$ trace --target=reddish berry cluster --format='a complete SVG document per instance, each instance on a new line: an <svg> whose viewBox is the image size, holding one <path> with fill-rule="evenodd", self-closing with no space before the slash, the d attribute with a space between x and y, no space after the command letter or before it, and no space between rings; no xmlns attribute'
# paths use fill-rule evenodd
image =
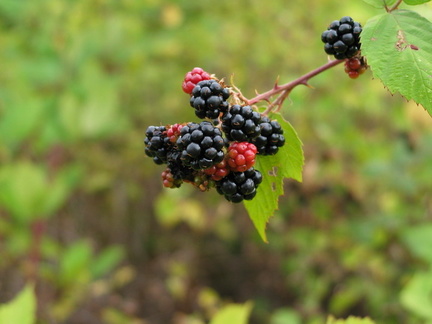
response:
<svg viewBox="0 0 432 324"><path fill-rule="evenodd" d="M233 142L228 149L227 159L228 165L232 171L239 172L243 172L251 168L255 163L255 157L257 153L257 149L255 145L251 143L245 142Z"/></svg>
<svg viewBox="0 0 432 324"><path fill-rule="evenodd" d="M345 67L345 71L351 79L355 79L357 78L367 70L367 65L365 61L364 57L354 57L346 60L344 65Z"/></svg>
<svg viewBox="0 0 432 324"><path fill-rule="evenodd" d="M155 163L168 165L162 173L163 186L167 188L179 188L183 182L190 183L202 191L215 187L218 193L222 195L229 201L237 203L255 197L257 188L262 181L262 174L254 168L257 154L266 155L274 155L284 144L283 129L277 121L272 120L256 111L251 106L235 104L231 105L227 102L232 90L200 68L195 68L186 74L182 85L183 91L190 95L190 104L194 109L197 117L205 120L198 123L193 122L161 126L149 126L146 132L145 145L145 153L153 159Z"/></svg>
<svg viewBox="0 0 432 324"><path fill-rule="evenodd" d="M188 94L191 94L195 86L201 81L206 80L210 80L211 76L201 68L197 67L195 67L195 68L188 72L185 76L182 86L183 91Z"/></svg>
<svg viewBox="0 0 432 324"><path fill-rule="evenodd" d="M170 142L173 143L175 143L180 135L180 132L182 128L184 125L180 124L174 124L169 127L167 131L167 137L168 137Z"/></svg>

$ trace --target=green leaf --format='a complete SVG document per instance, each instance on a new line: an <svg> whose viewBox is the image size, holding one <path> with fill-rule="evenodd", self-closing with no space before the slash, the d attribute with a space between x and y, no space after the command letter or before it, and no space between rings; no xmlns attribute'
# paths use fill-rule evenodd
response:
<svg viewBox="0 0 432 324"><path fill-rule="evenodd" d="M432 264L432 249L430 248L432 245L432 224L426 224L408 228L402 233L402 239L408 247L411 252L416 256Z"/></svg>
<svg viewBox="0 0 432 324"><path fill-rule="evenodd" d="M252 302L248 302L244 304L230 304L224 307L215 314L210 323L211 324L225 324L229 323L236 324L247 324L249 316L251 312L252 308Z"/></svg>
<svg viewBox="0 0 432 324"><path fill-rule="evenodd" d="M45 217L52 216L66 201L69 197L73 189L78 183L82 175L82 169L77 165L71 165L59 171L51 181L46 184L49 189L46 191L49 193L44 196L44 200L43 213Z"/></svg>
<svg viewBox="0 0 432 324"><path fill-rule="evenodd" d="M432 44L429 39L432 34L432 23L415 12L406 10L397 10L387 13L371 18L364 27L361 38L362 44L362 52L366 57L375 77L380 79L384 85L393 93L398 92L408 99L420 104L432 115Z"/></svg>
<svg viewBox="0 0 432 324"><path fill-rule="evenodd" d="M0 202L16 221L23 223L29 222L42 214L44 197L49 194L46 189L46 173L44 168L25 162L19 163L8 165L0 169Z"/></svg>
<svg viewBox="0 0 432 324"><path fill-rule="evenodd" d="M265 231L267 222L278 208L278 197L284 194L283 187L283 182L284 178L292 178L298 181L302 181L302 170L304 159L301 142L293 127L278 114L274 114L271 118L276 118L283 128L286 142L284 146L280 148L278 153L272 156L257 156L255 168L261 172L263 176L263 181L258 188L256 197L253 200L244 202L245 206L254 225L264 242L267 242Z"/></svg>
<svg viewBox="0 0 432 324"><path fill-rule="evenodd" d="M29 136L43 116L45 106L36 101L28 102L28 99L26 102L12 103L9 104L0 119L0 137L3 144L13 149L15 149L21 145L25 138Z"/></svg>
<svg viewBox="0 0 432 324"><path fill-rule="evenodd" d="M99 278L105 275L110 271L123 259L124 255L124 249L120 246L112 246L102 251L92 262L90 268L93 278Z"/></svg>
<svg viewBox="0 0 432 324"><path fill-rule="evenodd" d="M336 319L332 317L328 318L326 324L374 324L376 323L369 318L361 318L350 316L346 319Z"/></svg>
<svg viewBox="0 0 432 324"><path fill-rule="evenodd" d="M406 308L420 316L428 319L432 321L432 272L430 271L428 272L420 272L415 274L402 291L400 296L402 305Z"/></svg>
<svg viewBox="0 0 432 324"><path fill-rule="evenodd" d="M22 223L26 223L37 218L48 217L53 215L56 211L67 199L72 189L76 185L81 174L80 168L75 166L69 167L59 171L53 179L49 179L49 175L44 167L26 162L19 162L0 168L0 204L4 206L16 221Z"/></svg>
<svg viewBox="0 0 432 324"><path fill-rule="evenodd" d="M403 0L406 4L411 5L417 5L429 2L430 1L432 0Z"/></svg>
<svg viewBox="0 0 432 324"><path fill-rule="evenodd" d="M270 324L284 324L288 323L293 324L300 324L302 323L300 315L294 310L292 309L286 308L282 308L277 310L273 313L271 317Z"/></svg>
<svg viewBox="0 0 432 324"><path fill-rule="evenodd" d="M31 324L35 323L36 317L36 301L33 284L28 284L13 300L6 304L0 306L0 324L13 324L17 323L22 324Z"/></svg>
<svg viewBox="0 0 432 324"><path fill-rule="evenodd" d="M60 261L59 280L62 285L67 285L76 281L76 278L83 275L84 272L90 271L89 266L91 263L92 258L93 250L90 244L87 241L83 240L75 243L69 246L63 254Z"/></svg>
<svg viewBox="0 0 432 324"><path fill-rule="evenodd" d="M390 7L395 3L396 3L397 0L362 0L365 2L371 5L376 8L384 8L385 6Z"/></svg>

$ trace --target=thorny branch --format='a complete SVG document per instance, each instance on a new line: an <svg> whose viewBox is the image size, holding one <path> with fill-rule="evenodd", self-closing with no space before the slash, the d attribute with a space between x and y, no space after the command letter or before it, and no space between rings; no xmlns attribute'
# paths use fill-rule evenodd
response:
<svg viewBox="0 0 432 324"><path fill-rule="evenodd" d="M266 114L273 110L276 107L275 111L279 111L283 102L289 95L293 88L299 85L309 86L308 81L313 77L328 69L333 67L345 61L343 60L333 60L325 64L294 80L283 85L279 85L276 83L272 89L258 95L251 99L246 99L240 92L240 98L248 105L253 105L261 101L266 101L270 103L267 109L263 114ZM275 100L271 102L270 99L277 94L280 94Z"/></svg>

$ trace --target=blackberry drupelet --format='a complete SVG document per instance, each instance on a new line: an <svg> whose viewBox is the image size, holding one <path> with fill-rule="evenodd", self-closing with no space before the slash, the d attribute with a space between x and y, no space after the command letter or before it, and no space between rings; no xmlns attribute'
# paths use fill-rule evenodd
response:
<svg viewBox="0 0 432 324"><path fill-rule="evenodd" d="M165 126L149 126L146 131L146 138L144 139L145 149L145 154L148 156L153 158L153 161L157 164L162 164L167 162L167 156L170 146L169 140L166 134L166 130L167 130Z"/></svg>
<svg viewBox="0 0 432 324"><path fill-rule="evenodd" d="M359 51L361 46L360 41L360 35L362 31L362 28L360 23L354 21L351 17L346 16L338 20L333 21L329 26L327 30L322 33L321 39L324 44L325 42L324 49L327 54L332 55L337 59L344 59L354 57Z"/></svg>
<svg viewBox="0 0 432 324"><path fill-rule="evenodd" d="M232 141L245 142L245 141L250 142L254 138L260 135L260 128L259 124L261 119L261 115L255 111L249 106L233 105L229 111L224 115L222 119L222 123L221 127L226 136L228 140Z"/></svg>
<svg viewBox="0 0 432 324"><path fill-rule="evenodd" d="M189 123L180 130L180 136L176 143L178 148L181 152L180 158L183 165L196 170L206 169L220 162L224 159L224 154L223 149L225 145L225 141L220 130L207 121L204 121L198 124L191 122Z"/></svg>
<svg viewBox="0 0 432 324"><path fill-rule="evenodd" d="M257 148L258 154L263 155L273 155L277 153L280 147L282 147L285 143L285 139L283 134L283 130L280 124L276 120L272 121L267 117L262 116L260 124L261 134L257 137L252 140L252 142Z"/></svg>
<svg viewBox="0 0 432 324"><path fill-rule="evenodd" d="M232 172L230 173L220 181L216 181L216 188L219 194L223 195L227 200L234 203L238 203L244 200L250 200L254 198L256 194L258 186L262 181L262 175L257 169L251 168L244 172Z"/></svg>
<svg viewBox="0 0 432 324"><path fill-rule="evenodd" d="M198 118L202 119L206 118L213 119L217 119L221 113L226 113L230 104L227 101L230 95L230 92L228 88L224 88L218 81L212 79L208 80L201 81L194 87L190 101L190 105L195 109L195 113Z"/></svg>

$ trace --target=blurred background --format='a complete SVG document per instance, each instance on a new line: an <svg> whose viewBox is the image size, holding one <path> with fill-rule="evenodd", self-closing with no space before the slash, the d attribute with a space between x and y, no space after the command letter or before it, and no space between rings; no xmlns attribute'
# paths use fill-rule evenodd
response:
<svg viewBox="0 0 432 324"><path fill-rule="evenodd" d="M331 21L349 15L363 24L373 15L383 12L361 1L317 0L266 1L106 0L51 1L47 0L0 0L0 304L9 301L28 281L37 281L38 323L62 323L203 324L224 304L253 302L250 324L324 323L327 316L369 316L379 323L432 323L432 118L419 106L387 91L369 70L357 80L348 79L341 65L319 75L309 82L315 88L297 87L284 105L282 114L294 126L303 142L306 159L302 184L288 179L277 211L267 227L268 244L262 243L242 205L230 204L214 191L202 193L187 185L177 190L163 189L160 178L163 168L144 155L143 139L147 126L197 121L180 86L186 72L197 66L235 83L247 98L271 88L277 77L283 84L328 62L319 36ZM412 8L431 18L431 5Z"/></svg>

